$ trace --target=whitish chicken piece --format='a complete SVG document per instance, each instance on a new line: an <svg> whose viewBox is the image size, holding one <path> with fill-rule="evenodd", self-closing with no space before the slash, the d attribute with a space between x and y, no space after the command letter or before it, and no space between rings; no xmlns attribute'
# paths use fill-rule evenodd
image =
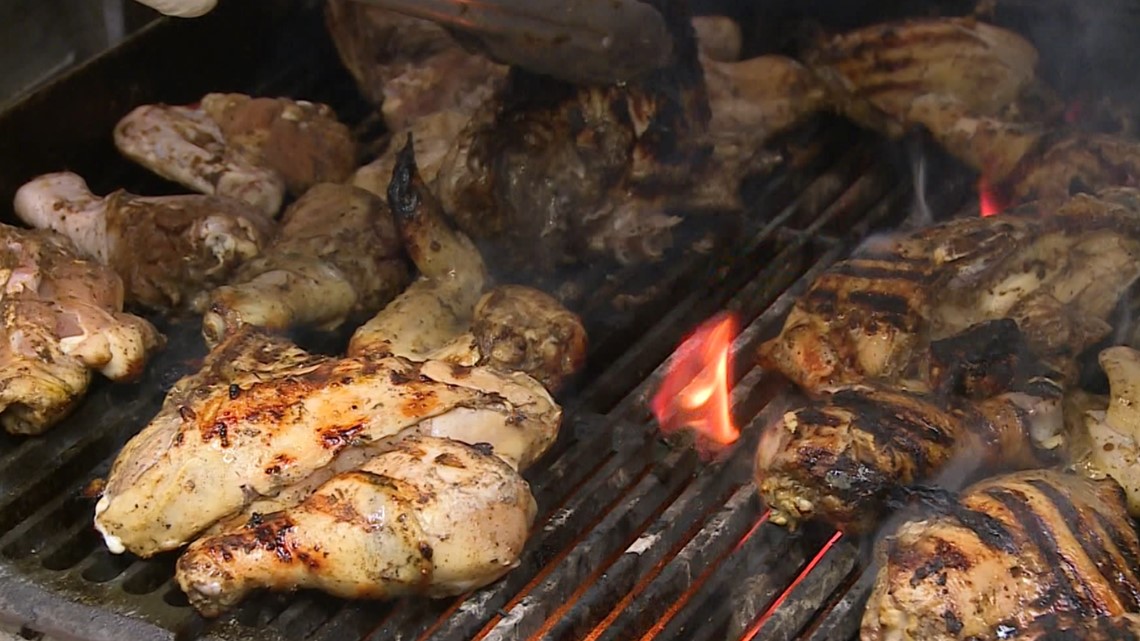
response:
<svg viewBox="0 0 1140 641"><path fill-rule="evenodd" d="M253 160L228 149L218 124L200 110L182 106L144 105L133 110L116 125L114 135L116 145L123 155L163 177L200 193L231 197L249 204L272 216L279 212L284 198L285 188L283 178L269 168L260 166Z"/></svg>
<svg viewBox="0 0 1140 641"><path fill-rule="evenodd" d="M1109 474L1125 489L1130 514L1140 518L1140 408L1140 353L1130 347L1116 346L1102 351L1099 356L1099 362L1107 375L1110 387L1109 403L1106 410L1091 410L1086 413L1084 422L1091 444L1086 468Z"/></svg>
<svg viewBox="0 0 1140 641"><path fill-rule="evenodd" d="M68 237L84 256L113 268L125 282L127 301L160 311L182 310L203 311L207 293L228 278L237 266L259 254L276 231L273 221L254 207L231 198L201 195L142 197L119 190L103 198L92 194L83 178L69 171L40 176L18 189L13 208L20 219L33 227L52 230Z"/></svg>
<svg viewBox="0 0 1140 641"><path fill-rule="evenodd" d="M116 145L125 156L166 178L201 193L229 196L253 205L274 217L279 212L286 190L298 197L316 183L346 181L355 167L355 144L350 133L328 106L305 101L280 98L253 98L240 94L208 94L195 106L144 105L133 110L118 123L114 131Z"/></svg>
<svg viewBox="0 0 1140 641"><path fill-rule="evenodd" d="M930 18L884 23L844 33L823 42L805 56L807 64L827 86L832 101L841 112L863 126L894 136L903 135L911 124L907 114L914 100L925 95L935 95L960 101L972 114L995 115L1015 101L1034 81L1038 55L1033 45L1016 33L969 18Z"/></svg>
<svg viewBox="0 0 1140 641"><path fill-rule="evenodd" d="M391 136L387 148L373 161L359 168L353 175L352 184L367 190L383 198L387 198L388 189L395 171L399 154L410 134L413 140L417 170L424 182L430 185L434 182L449 151L470 118L468 114L452 110L446 110L425 115L414 121L408 130Z"/></svg>
<svg viewBox="0 0 1140 641"><path fill-rule="evenodd" d="M175 578L192 603L205 616L217 616L257 588L280 590L316 588L344 598L391 598L407 595L454 596L491 583L516 566L537 510L528 485L516 471L485 449L449 439L412 435L400 438L361 467L332 477L296 507L254 517L240 527L195 541L179 559Z"/></svg>
<svg viewBox="0 0 1140 641"><path fill-rule="evenodd" d="M389 205L398 222L406 250L419 270L420 277L374 317L356 330L348 346L348 355L392 354L414 359L425 359L432 352L447 345L467 330L471 322L473 310L483 292L487 277L482 255L468 237L450 226L439 204L418 173L413 142L409 137L397 157L394 173L387 191Z"/></svg>
<svg viewBox="0 0 1140 641"><path fill-rule="evenodd" d="M386 203L365 190L348 185L328 183L314 186L285 212L277 239L258 258L242 264L228 284L212 291L203 321L203 332L208 344L214 344L241 327L249 325L278 331L307 324L323 329L335 329L351 317L373 314L404 289L410 277L395 224Z"/></svg>
<svg viewBox="0 0 1140 641"><path fill-rule="evenodd" d="M556 438L562 412L539 382L524 374L511 374L435 361L415 362L396 357L334 358L309 355L287 341L244 330L217 346L207 357L202 370L179 381L169 393L159 414L125 446L113 465L94 522L112 551L148 556L179 547L221 519L237 514L256 499L273 496L337 464L340 456L352 456L409 428L428 435L490 445L496 455L514 467L525 467L541 456Z"/></svg>
<svg viewBox="0 0 1140 641"><path fill-rule="evenodd" d="M162 337L152 325L140 318L123 312L123 288L121 280L107 268L82 258L67 238L49 231L24 230L4 225L0 227L0 280L3 284L1 307L4 340L0 347L0 423L11 434L40 434L70 413L85 394L91 379L90 370L97 370L113 380L131 380L140 375L152 351L162 345Z"/></svg>

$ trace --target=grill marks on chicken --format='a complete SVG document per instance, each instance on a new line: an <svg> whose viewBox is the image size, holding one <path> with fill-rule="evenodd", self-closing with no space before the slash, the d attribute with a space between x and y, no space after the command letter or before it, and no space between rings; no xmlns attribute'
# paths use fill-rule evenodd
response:
<svg viewBox="0 0 1140 641"><path fill-rule="evenodd" d="M1094 195L1079 195L1058 206L1030 206L995 217L952 221L897 239L890 248L841 262L820 277L795 305L779 336L760 346L760 364L776 369L810 392L831 385L898 376L931 341L951 336L979 322L1007 317L1015 319L1035 353L1062 373L1072 374L1072 357L1112 332L1106 320L1120 296L1140 275L1138 264L1140 211L1133 191L1113 188Z"/></svg>
<svg viewBox="0 0 1140 641"><path fill-rule="evenodd" d="M237 512L256 498L272 495L326 467L347 450L373 445L410 427L429 435L492 445L497 456L516 465L528 465L545 451L557 434L561 411L540 384L524 374L506 374L434 361L418 363L396 357L340 359L308 355L286 341L245 330L229 337L208 355L202 370L183 379L171 390L159 414L123 448L111 471L105 492L96 509L96 524L113 551L129 550L144 557L180 546L213 523Z"/></svg>
<svg viewBox="0 0 1140 641"><path fill-rule="evenodd" d="M389 598L406 595L453 596L492 582L516 566L537 509L527 483L508 465L488 451L449 439L412 435L400 438L356 470L336 475L295 507L267 515L254 514L240 528L195 541L178 561L176 578L196 608L207 616L216 616L255 588L290 589L312 586L345 598Z"/></svg>
<svg viewBox="0 0 1140 641"><path fill-rule="evenodd" d="M253 98L239 94L207 94L197 106L144 105L133 110L117 124L114 134L116 145L123 155L165 178L202 193L229 196L257 207L270 216L277 216L287 190L298 196L315 184L323 182L342 182L350 176L355 166L355 143L347 127L338 122L329 106L304 101L281 98Z"/></svg>
<svg viewBox="0 0 1140 641"><path fill-rule="evenodd" d="M260 256L241 265L228 284L212 291L202 326L207 342L213 344L245 325L280 331L304 324L333 330L352 316L373 314L400 293L410 279L396 225L386 203L364 190L348 185L326 183L315 186L286 210L277 239Z"/></svg>
<svg viewBox="0 0 1140 641"><path fill-rule="evenodd" d="M128 301L158 311L204 311L208 291L229 279L237 266L259 254L272 238L276 227L271 219L248 204L227 197L198 195L155 197L141 197L119 190L103 198L93 195L82 177L67 171L40 176L19 188L13 207L18 217L33 227L52 230L68 237L85 257L113 268L123 280Z"/></svg>
<svg viewBox="0 0 1140 641"><path fill-rule="evenodd" d="M0 307L4 340L0 347L0 424L11 434L41 434L67 416L84 396L91 381L91 370L97 370L114 381L129 381L140 375L152 352L161 346L164 338L146 320L123 312L123 282L111 271L95 262L84 260L69 239L49 231L24 230L0 224L0 275L3 285Z"/></svg>
<svg viewBox="0 0 1140 641"><path fill-rule="evenodd" d="M1140 610L1140 543L1125 510L1123 493L1113 481L1098 481L1058 472L1042 470L1001 476L975 484L959 499L947 499L932 517L904 524L878 548L882 565L863 620L861 638L867 641L885 639L937 641L955 639L999 639L1029 628L1037 618L1046 615L1083 621L1099 617L1111 617Z"/></svg>
<svg viewBox="0 0 1140 641"><path fill-rule="evenodd" d="M845 115L863 126L894 136L901 136L912 123L907 112L916 98L933 95L952 100L976 115L995 115L1007 108L1033 84L1038 55L1031 43L1015 33L969 18L910 19L875 25L836 36L821 43L806 55L805 61L827 87L833 104Z"/></svg>

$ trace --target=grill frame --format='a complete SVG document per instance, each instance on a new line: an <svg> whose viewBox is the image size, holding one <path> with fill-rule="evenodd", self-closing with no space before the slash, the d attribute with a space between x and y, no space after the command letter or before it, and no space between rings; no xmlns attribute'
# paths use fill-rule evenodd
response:
<svg viewBox="0 0 1140 641"><path fill-rule="evenodd" d="M520 568L472 596L445 601L406 600L388 604L348 603L313 593L256 597L217 622L207 622L172 602L168 579L146 590L173 562L113 558L98 546L64 570L43 569L41 556L78 554L66 546L91 526L89 517L66 522L61 532L38 524L58 511L94 505L78 496L90 479L104 473L116 451L160 405L164 391L200 349L196 324L162 324L172 343L141 383L124 387L98 383L75 417L35 443L0 438L0 616L61 639L115 640L264 639L513 639L637 638L657 625L662 639L765 638L848 639L855 633L869 586L854 543L815 528L794 536L765 520L752 487L751 454L761 428L779 415L788 387L752 366L750 355L762 340L775 333L791 305L813 278L875 231L897 225L909 210L914 187L899 178L906 154L826 118L784 141L792 159L749 188L749 225L736 244L708 253L689 252L661 269L622 274L604 284L615 297L651 276L657 295L630 312L608 301L592 306L594 355L626 346L598 361L564 400L567 421L555 450L529 474L541 512ZM22 156L0 152L0 196L9 202L17 186L39 173L67 168L87 177L98 194L122 187L141 193L178 193L173 187L117 156L110 138L114 123L133 106L150 102L191 102L207 91L277 93L332 103L374 152L383 141L378 119L354 91L322 29L320 0L307 0L285 10L271 0L247 0L241 11L231 2L201 21L160 20L107 53L20 101L0 115L0 138L31 150ZM702 320L724 308L740 314L743 330L734 343L733 415L747 424L741 444L724 460L704 465L686 445L657 439L646 401L665 373L673 346ZM934 211L955 211L968 194L968 181L944 159L935 175L951 176L932 196ZM69 460L81 471L72 478L47 467L28 472L21 499L3 469L19 461ZM17 540L36 540L44 548L15 561L3 552ZM87 429L117 412L136 422ZM198 63L185 51L210 41ZM110 577L99 588L83 577ZM296 38L317 46L287 47ZM38 458L19 455L29 449L42 451ZM783 597L787 606L766 614ZM131 77L125 89L113 79Z"/></svg>

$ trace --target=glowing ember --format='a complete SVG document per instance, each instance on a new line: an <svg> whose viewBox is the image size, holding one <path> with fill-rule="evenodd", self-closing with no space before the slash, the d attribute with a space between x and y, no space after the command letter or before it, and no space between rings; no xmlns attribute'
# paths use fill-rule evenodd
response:
<svg viewBox="0 0 1140 641"><path fill-rule="evenodd" d="M1006 208L1002 203L996 192L990 185L984 175L979 179L977 188L979 195L979 212L982 217L988 217L996 215L1002 212Z"/></svg>
<svg viewBox="0 0 1140 641"><path fill-rule="evenodd" d="M696 435L698 448L703 456L711 455L738 440L740 434L732 419L729 401L729 389L731 370L731 347L738 330L736 318L732 314L722 313L705 322L677 348L661 386L651 400L650 407L662 431L667 434L684 429L690 430Z"/></svg>

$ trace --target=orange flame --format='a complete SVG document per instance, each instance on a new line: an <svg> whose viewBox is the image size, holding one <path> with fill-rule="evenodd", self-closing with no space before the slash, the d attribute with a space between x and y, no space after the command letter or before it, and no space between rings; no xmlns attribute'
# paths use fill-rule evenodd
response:
<svg viewBox="0 0 1140 641"><path fill-rule="evenodd" d="M650 407L662 431L667 434L682 429L692 430L697 435L697 444L702 455L711 455L738 440L740 433L732 419L729 400L729 388L732 369L732 342L738 332L736 317L729 313L721 313L702 324L676 351L661 385L650 402Z"/></svg>
<svg viewBox="0 0 1140 641"><path fill-rule="evenodd" d="M982 217L989 217L999 214L1006 209L997 192L989 183L984 175L979 178L977 187L979 195L979 212Z"/></svg>

